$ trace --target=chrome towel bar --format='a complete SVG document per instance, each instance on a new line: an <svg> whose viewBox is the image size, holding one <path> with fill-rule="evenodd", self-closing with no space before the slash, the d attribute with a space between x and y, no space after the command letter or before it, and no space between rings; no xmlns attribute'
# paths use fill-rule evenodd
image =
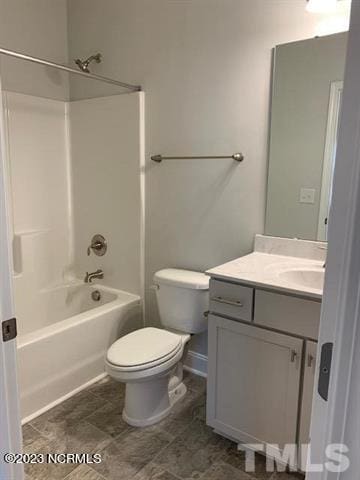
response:
<svg viewBox="0 0 360 480"><path fill-rule="evenodd" d="M195 159L227 159L231 158L236 161L241 162L244 160L244 155L241 153L235 153L231 155L217 156L210 155L208 156L165 156L159 155L161 154L151 156L151 160L158 163L162 162L164 160Z"/></svg>

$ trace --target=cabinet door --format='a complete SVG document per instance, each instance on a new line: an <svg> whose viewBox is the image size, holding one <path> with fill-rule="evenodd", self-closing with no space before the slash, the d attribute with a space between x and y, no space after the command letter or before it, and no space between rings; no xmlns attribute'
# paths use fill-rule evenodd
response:
<svg viewBox="0 0 360 480"><path fill-rule="evenodd" d="M308 341L306 343L305 358L304 373L303 388L301 408L300 424L299 443L301 444L305 444L309 443L310 423L311 417L313 393L315 377L317 344L316 342Z"/></svg>
<svg viewBox="0 0 360 480"><path fill-rule="evenodd" d="M240 442L257 443L273 443L283 447L285 443L296 443L296 435L303 340L222 318L215 315L209 315L209 327L207 423L221 433Z"/></svg>

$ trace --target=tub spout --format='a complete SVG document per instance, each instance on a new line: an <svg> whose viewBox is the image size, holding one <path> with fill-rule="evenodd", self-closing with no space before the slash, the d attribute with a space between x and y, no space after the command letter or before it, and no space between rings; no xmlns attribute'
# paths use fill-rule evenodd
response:
<svg viewBox="0 0 360 480"><path fill-rule="evenodd" d="M86 274L84 280L85 283L91 283L93 279L103 279L104 277L104 272L100 269L99 269L94 272L88 273L90 272L86 272Z"/></svg>

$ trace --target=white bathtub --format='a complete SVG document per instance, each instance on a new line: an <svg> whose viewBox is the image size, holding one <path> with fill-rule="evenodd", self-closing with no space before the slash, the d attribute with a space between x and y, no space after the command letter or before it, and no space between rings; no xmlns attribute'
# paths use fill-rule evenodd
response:
<svg viewBox="0 0 360 480"><path fill-rule="evenodd" d="M18 337L18 370L22 418L24 423L86 386L104 373L104 355L109 346L119 337L142 326L140 297L100 285L75 284L62 286L42 292L48 297L45 304L52 305L51 311L41 314L41 328ZM100 301L94 301L90 295L96 289L102 294ZM27 322L23 317L22 322Z"/></svg>

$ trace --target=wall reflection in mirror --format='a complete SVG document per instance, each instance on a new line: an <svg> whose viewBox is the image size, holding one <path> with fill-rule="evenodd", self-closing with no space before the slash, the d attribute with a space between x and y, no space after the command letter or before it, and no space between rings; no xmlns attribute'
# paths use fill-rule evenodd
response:
<svg viewBox="0 0 360 480"><path fill-rule="evenodd" d="M271 116L267 202L265 231L267 235L325 241L327 237L328 216L331 202L332 184L335 160L339 116L341 107L347 36L347 32L333 35L305 40L279 46L275 48Z"/></svg>

